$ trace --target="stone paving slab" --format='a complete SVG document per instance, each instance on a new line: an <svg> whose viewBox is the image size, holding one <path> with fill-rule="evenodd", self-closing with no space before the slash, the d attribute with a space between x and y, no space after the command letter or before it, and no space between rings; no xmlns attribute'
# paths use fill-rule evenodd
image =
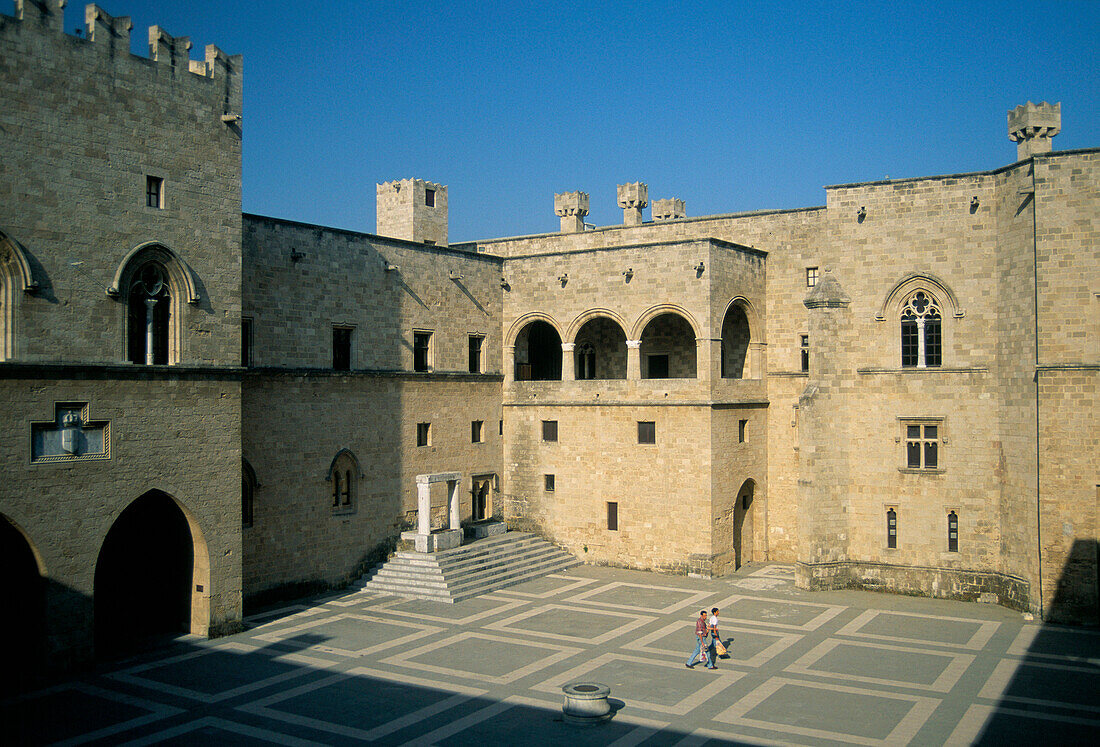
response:
<svg viewBox="0 0 1100 747"><path fill-rule="evenodd" d="M212 641L185 638L171 646L46 689L0 701L0 744L354 744L483 745L500 743L592 745L819 744L1000 744L1020 742L1095 743L1100 740L1100 632L1036 624L1015 612L995 606L850 591L811 593L794 589L791 565L753 565L723 579L706 580L596 567L580 567L449 605L351 590L253 614L242 634ZM614 717L601 727L578 727L561 719L562 685L590 680L610 686ZM731 651L715 671L683 667L693 645L694 617L715 605L722 609L720 630Z"/></svg>

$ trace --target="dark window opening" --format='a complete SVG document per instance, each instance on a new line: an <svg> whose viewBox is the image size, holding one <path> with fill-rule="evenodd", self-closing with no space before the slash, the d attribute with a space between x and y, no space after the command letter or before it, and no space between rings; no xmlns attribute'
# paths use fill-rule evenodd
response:
<svg viewBox="0 0 1100 747"><path fill-rule="evenodd" d="M669 378L669 356L666 354L655 354L647 356L647 378L652 379Z"/></svg>
<svg viewBox="0 0 1100 747"><path fill-rule="evenodd" d="M744 443L746 439L746 430L748 421L745 419L740 419L738 426L738 443Z"/></svg>
<svg viewBox="0 0 1100 747"><path fill-rule="evenodd" d="M163 178L152 176L147 176L146 201L147 207L159 208L163 208L163 188L164 182Z"/></svg>
<svg viewBox="0 0 1100 747"><path fill-rule="evenodd" d="M253 322L252 318L242 317L241 340L241 366L248 367L252 366L253 356Z"/></svg>
<svg viewBox="0 0 1100 747"><path fill-rule="evenodd" d="M242 466L242 527L253 527L254 515L255 477L251 468L246 462Z"/></svg>
<svg viewBox="0 0 1100 747"><path fill-rule="evenodd" d="M542 421L542 440L545 442L558 442L558 421Z"/></svg>
<svg viewBox="0 0 1100 747"><path fill-rule="evenodd" d="M803 372L808 372L809 368L809 348L808 335L800 335L800 348L801 370Z"/></svg>
<svg viewBox="0 0 1100 747"><path fill-rule="evenodd" d="M815 287L818 280L818 267L806 267L806 287Z"/></svg>
<svg viewBox="0 0 1100 747"><path fill-rule="evenodd" d="M937 425L906 425L906 466L911 469L938 469L938 454L939 432Z"/></svg>
<svg viewBox="0 0 1100 747"><path fill-rule="evenodd" d="M956 512L952 511L948 513L948 552L958 552L958 518Z"/></svg>
<svg viewBox="0 0 1100 747"><path fill-rule="evenodd" d="M638 444L656 444L655 421L638 421Z"/></svg>
<svg viewBox="0 0 1100 747"><path fill-rule="evenodd" d="M425 190L425 205L429 207L434 207L436 203L436 190L429 188Z"/></svg>
<svg viewBox="0 0 1100 747"><path fill-rule="evenodd" d="M430 423L417 423L417 430L416 443L417 447L430 446Z"/></svg>
<svg viewBox="0 0 1100 747"><path fill-rule="evenodd" d="M504 434L504 423L503 419L499 419L498 431L498 435L503 436Z"/></svg>
<svg viewBox="0 0 1100 747"><path fill-rule="evenodd" d="M469 373L482 373L482 349L484 337L472 335L469 338Z"/></svg>
<svg viewBox="0 0 1100 747"><path fill-rule="evenodd" d="M131 282L128 300L128 349L130 362L138 364L167 364L169 360L169 338L171 315L171 302L167 274L164 268L157 262L148 262L136 272Z"/></svg>
<svg viewBox="0 0 1100 747"><path fill-rule="evenodd" d="M897 545L897 515L895 509L889 509L887 512L887 548L896 549Z"/></svg>
<svg viewBox="0 0 1100 747"><path fill-rule="evenodd" d="M477 420L471 422L471 443L479 443L483 442L483 421Z"/></svg>
<svg viewBox="0 0 1100 747"><path fill-rule="evenodd" d="M536 381L561 380L562 372L562 354L561 339L555 328L547 322L539 320L527 325L516 338L515 349L515 364L514 377L516 381Z"/></svg>
<svg viewBox="0 0 1100 747"><path fill-rule="evenodd" d="M544 474L544 488L546 492L551 492L555 491L555 474Z"/></svg>
<svg viewBox="0 0 1100 747"><path fill-rule="evenodd" d="M607 502L607 528L611 531L618 531L618 502Z"/></svg>
<svg viewBox="0 0 1100 747"><path fill-rule="evenodd" d="M332 333L333 343L333 370L344 371L350 370L351 366L352 328L344 327L333 327Z"/></svg>
<svg viewBox="0 0 1100 747"><path fill-rule="evenodd" d="M428 372L431 368L431 344L432 332L414 332L413 349L414 347L414 371L421 372Z"/></svg>

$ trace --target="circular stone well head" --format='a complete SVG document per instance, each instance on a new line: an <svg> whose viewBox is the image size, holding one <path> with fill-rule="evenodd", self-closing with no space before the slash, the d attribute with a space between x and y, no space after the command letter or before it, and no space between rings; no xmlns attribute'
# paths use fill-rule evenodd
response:
<svg viewBox="0 0 1100 747"><path fill-rule="evenodd" d="M610 688L600 683L582 682L567 684L561 688L564 694L563 713L564 719L568 722L576 724L596 724L604 722L610 718L611 708L608 699Z"/></svg>

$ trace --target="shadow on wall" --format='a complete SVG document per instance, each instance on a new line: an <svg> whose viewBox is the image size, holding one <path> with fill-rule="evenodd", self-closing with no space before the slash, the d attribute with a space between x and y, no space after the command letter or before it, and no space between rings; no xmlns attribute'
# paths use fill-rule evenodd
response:
<svg viewBox="0 0 1100 747"><path fill-rule="evenodd" d="M985 720L974 743L986 745L1033 744L1039 741L1049 744L1095 744L1100 727L1100 636L1097 591L1097 539L1077 539L1073 545L1048 614L1050 619L1079 621L1083 626L1070 626L1047 623L1025 626L1009 652L1010 657L1001 661L980 696L996 700L996 706L972 706L969 717Z"/></svg>
<svg viewBox="0 0 1100 747"><path fill-rule="evenodd" d="M278 630L301 622L287 617L301 607L258 615L251 621L263 627L226 639L234 648L180 641L170 649L135 657L99 673L0 701L0 719L6 744L82 743L99 739L112 742L263 743L359 743L379 741L389 744L463 742L486 744L607 744L623 739L634 744L652 736L656 728L614 717L625 704L611 697L612 720L595 728L565 723L559 697L548 697L545 706L504 702L472 688L440 689L411 684L403 677L381 677L357 668L334 670L289 659L291 655L312 656L319 662L329 658L321 649L342 644L318 625L316 633L278 635ZM678 743L689 735L679 729L661 729L661 743ZM338 620L332 622L335 635L347 634ZM504 660L500 671L508 671L513 664ZM258 700L256 687L269 687Z"/></svg>

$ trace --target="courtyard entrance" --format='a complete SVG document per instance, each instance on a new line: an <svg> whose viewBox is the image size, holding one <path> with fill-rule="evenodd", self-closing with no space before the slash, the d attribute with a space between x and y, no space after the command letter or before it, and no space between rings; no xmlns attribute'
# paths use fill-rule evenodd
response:
<svg viewBox="0 0 1100 747"><path fill-rule="evenodd" d="M735 506L734 527L735 569L754 560L753 546L754 542L754 504L755 482L750 479L744 482L738 492Z"/></svg>
<svg viewBox="0 0 1100 747"><path fill-rule="evenodd" d="M148 643L151 638L177 635L191 631L191 589L195 558L194 544L188 521L174 500L160 491L149 491L125 509L109 531L103 543L96 566L94 584L95 643L97 656L110 658L126 653Z"/></svg>
<svg viewBox="0 0 1100 747"><path fill-rule="evenodd" d="M20 684L30 678L39 667L44 646L44 627L45 585L33 550L21 531L4 516L0 514L0 563L7 588L8 612L0 617L0 634L5 641L18 643L5 647L5 668L15 676L0 677L0 692L11 692L21 690Z"/></svg>

